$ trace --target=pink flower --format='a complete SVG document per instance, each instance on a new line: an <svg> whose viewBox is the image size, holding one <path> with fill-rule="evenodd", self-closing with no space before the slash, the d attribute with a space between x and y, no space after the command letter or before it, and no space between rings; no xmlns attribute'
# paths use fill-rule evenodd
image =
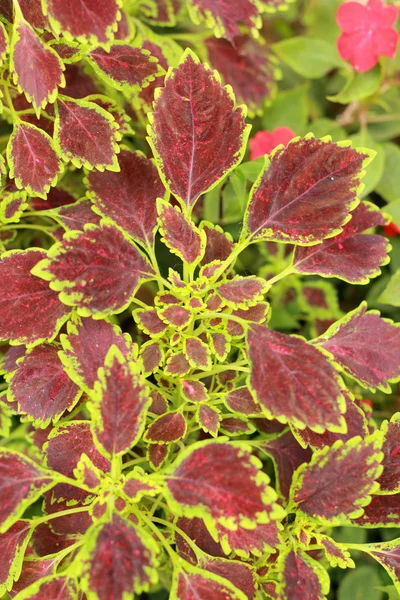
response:
<svg viewBox="0 0 400 600"><path fill-rule="evenodd" d="M286 146L290 140L294 138L296 134L288 127L284 126L283 127L279 127L272 131L263 130L258 132L249 142L250 148L250 155L251 161L266 154L270 154L275 147L281 144Z"/></svg>
<svg viewBox="0 0 400 600"><path fill-rule="evenodd" d="M366 6L356 2L345 3L340 6L337 13L337 23L343 32L337 41L338 51L342 59L350 61L354 69L359 72L365 72L373 68L378 62L380 56L395 57L399 34L393 27L398 15L398 9L394 6L385 6L382 0L369 0Z"/></svg>

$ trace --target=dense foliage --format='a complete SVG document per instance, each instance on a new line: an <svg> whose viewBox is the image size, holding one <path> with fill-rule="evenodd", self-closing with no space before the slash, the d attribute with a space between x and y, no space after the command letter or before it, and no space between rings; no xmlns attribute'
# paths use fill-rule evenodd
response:
<svg viewBox="0 0 400 600"><path fill-rule="evenodd" d="M1 109L0 286L1 391L0 419L0 597L21 600L126 600L135 598L193 600L338 600L400 598L400 417L396 397L400 371L400 253L400 202L398 193L400 112L397 6L377 0L362 3L333 0L63 0L0 0Z"/></svg>

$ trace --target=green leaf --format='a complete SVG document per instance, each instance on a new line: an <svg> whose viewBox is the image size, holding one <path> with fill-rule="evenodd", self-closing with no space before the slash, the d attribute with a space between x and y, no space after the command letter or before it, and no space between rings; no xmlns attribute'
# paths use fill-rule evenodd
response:
<svg viewBox="0 0 400 600"><path fill-rule="evenodd" d="M339 57L335 45L327 42L321 39L312 39L300 36L274 43L272 48L281 60L288 65L298 74L304 77L312 79L317 79L324 76L327 72L336 67L343 66L343 63Z"/></svg>
<svg viewBox="0 0 400 600"><path fill-rule="evenodd" d="M332 139L333 142L336 142L347 139L347 134L344 128L338 125L337 121L331 119L325 118L319 118L314 121L308 125L308 129L312 132L315 138L322 138L329 135Z"/></svg>
<svg viewBox="0 0 400 600"><path fill-rule="evenodd" d="M305 84L296 88L280 92L270 105L265 109L263 117L263 125L265 129L272 130L281 126L286 126L298 133L303 133L306 127L309 113L309 101L308 97L309 89L309 84Z"/></svg>
<svg viewBox="0 0 400 600"><path fill-rule="evenodd" d="M378 302L395 306L400 306L400 269L398 269L393 276L392 276L384 290L378 298Z"/></svg>
<svg viewBox="0 0 400 600"><path fill-rule="evenodd" d="M372 566L360 566L355 571L347 573L340 584L337 596L338 600L381 600L382 596L381 592L375 588L381 583L377 570Z"/></svg>
<svg viewBox="0 0 400 600"><path fill-rule="evenodd" d="M377 187L380 181L384 179L385 165L386 160L385 157L385 153L382 145L377 143L368 131L360 131L359 133L349 137L354 147L368 148L376 152L376 155L373 161L369 164L362 182L365 186L360 195L361 199L366 197L370 193Z"/></svg>
<svg viewBox="0 0 400 600"><path fill-rule="evenodd" d="M389 214L392 218L392 220L396 225L400 227L400 200L396 200L384 207L384 213L385 213ZM399 193L400 195L400 191L399 189Z"/></svg>
<svg viewBox="0 0 400 600"><path fill-rule="evenodd" d="M385 143L383 147L386 159L385 162L385 168L382 177L376 190L386 202L391 202L399 198L400 194L398 173L400 169L400 147L392 143Z"/></svg>
<svg viewBox="0 0 400 600"><path fill-rule="evenodd" d="M341 91L337 94L333 96L328 96L327 99L333 102L343 104L347 104L354 101L358 101L373 95L378 89L380 85L382 75L380 66L376 66L375 68L364 73L357 73L354 71L349 72L349 77Z"/></svg>

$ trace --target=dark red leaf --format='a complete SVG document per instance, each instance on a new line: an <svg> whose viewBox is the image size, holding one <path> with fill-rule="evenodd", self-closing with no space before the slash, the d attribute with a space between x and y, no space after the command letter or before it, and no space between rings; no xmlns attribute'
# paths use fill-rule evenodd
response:
<svg viewBox="0 0 400 600"><path fill-rule="evenodd" d="M31 532L28 521L24 521L20 520L15 522L5 533L0 534L0 541L2 557L0 563L0 591L1 593L12 586L10 584L20 576L23 557L30 537Z"/></svg>
<svg viewBox="0 0 400 600"><path fill-rule="evenodd" d="M165 375L170 375L174 377L185 375L187 374L191 367L184 353L178 353L173 355L172 355L167 359L165 371Z"/></svg>
<svg viewBox="0 0 400 600"><path fill-rule="evenodd" d="M400 466L399 462L400 444L400 413L396 413L392 418L390 422L385 422L382 427L384 433L383 450L384 456L382 464L384 468L383 472L378 481L380 485L380 492L391 494L400 492Z"/></svg>
<svg viewBox="0 0 400 600"><path fill-rule="evenodd" d="M178 53L178 49L170 45L174 43L172 39L167 40L168 44L165 44L166 37L156 39L157 38L151 34L151 39L143 39L142 48L150 52L152 56L156 57L159 63L160 67L166 71L168 70L168 63L171 62L171 50L176 50ZM139 98L146 108L151 109L154 99L156 89L163 86L164 82L164 76L158 76L139 92ZM146 31L146 38L149 34L149 31ZM182 53L180 52L178 56Z"/></svg>
<svg viewBox="0 0 400 600"><path fill-rule="evenodd" d="M21 574L17 581L13 585L12 589L9 593L11 598L14 598L17 594L37 581L51 575L55 569L57 561L57 559L50 559L38 560L36 556L32 559L27 558L24 562L23 561Z"/></svg>
<svg viewBox="0 0 400 600"><path fill-rule="evenodd" d="M92 64L99 76L105 80L108 84L120 90L144 87L147 83L159 75L163 74L163 71L155 57L151 56L149 52L123 43L116 43L110 46L109 52L100 47L91 51L88 56Z"/></svg>
<svg viewBox="0 0 400 600"><path fill-rule="evenodd" d="M162 240L173 253L177 255L184 261L190 264L197 262L203 253L205 245L204 234L201 233L191 220L188 219L177 206L172 206L165 202L159 202L158 207L160 229L162 236Z"/></svg>
<svg viewBox="0 0 400 600"><path fill-rule="evenodd" d="M141 357L143 362L144 370L145 374L150 374L157 370L163 358L163 353L158 342L152 342L147 345L141 347Z"/></svg>
<svg viewBox="0 0 400 600"><path fill-rule="evenodd" d="M251 568L242 562L236 561L205 557L200 563L201 568L211 572L229 581L237 588L242 591L248 600L253 600L256 590L254 573Z"/></svg>
<svg viewBox="0 0 400 600"><path fill-rule="evenodd" d="M32 210L36 211L47 210L53 208L57 208L63 206L70 205L76 202L76 199L67 191L60 187L51 188L45 199L44 199L38 197L30 198L30 202Z"/></svg>
<svg viewBox="0 0 400 600"><path fill-rule="evenodd" d="M68 3L61 0L46 0L45 5L52 27L57 34L63 33L90 42L97 41L106 43L112 36L117 27L117 20L119 12L119 5L117 0L86 0L68 0Z"/></svg>
<svg viewBox="0 0 400 600"><path fill-rule="evenodd" d="M372 528L389 527L400 527L400 494L394 494L392 495L378 495L372 496L371 503L364 508L364 514L360 517L350 522L357 526Z"/></svg>
<svg viewBox="0 0 400 600"><path fill-rule="evenodd" d="M218 293L228 305L237 308L246 308L252 305L263 299L263 294L267 287L266 280L253 276L243 277L238 275L229 281L218 286L217 291Z"/></svg>
<svg viewBox="0 0 400 600"><path fill-rule="evenodd" d="M144 428L147 409L151 402L143 380L140 374L140 369L138 364L132 361L128 362L116 346L112 346L105 359L104 368L99 371L99 381L95 385L95 395L90 408L94 417L92 421L93 430L97 439L108 456L115 454L122 454L135 444L141 435Z"/></svg>
<svg viewBox="0 0 400 600"><path fill-rule="evenodd" d="M276 62L266 45L262 45L248 36L239 36L234 39L232 43L225 39L210 38L206 39L206 47L211 65L219 72L225 83L231 85L238 100L244 103L253 111L257 111L263 102L271 97L274 91L277 72Z"/></svg>
<svg viewBox="0 0 400 600"><path fill-rule="evenodd" d="M172 412L159 416L150 426L146 432L144 438L145 441L152 443L168 443L176 441L184 437L185 436L187 427L185 419L181 412Z"/></svg>
<svg viewBox="0 0 400 600"><path fill-rule="evenodd" d="M140 7L143 12L143 18L154 25L161 26L174 26L176 23L176 13L178 13L181 8L181 4L180 0L153 0L150 2L147 0L140 0Z"/></svg>
<svg viewBox="0 0 400 600"><path fill-rule="evenodd" d="M149 583L155 583L158 578L156 569L157 565L155 557L158 552L157 546L151 536L132 522L114 514L111 521L98 524L93 530L86 547L86 556L83 562L83 574L85 585L91 596L95 596L100 600L121 600L133 595L134 590L137 594L149 588Z"/></svg>
<svg viewBox="0 0 400 600"><path fill-rule="evenodd" d="M359 518L363 513L363 506L368 505L370 501L369 494L374 493L380 486L375 482L382 472L381 462L384 455L380 452L381 439L374 435L366 439L356 437L346 442L339 440L334 443L332 447L326 447L322 450L314 452L311 462L303 465L297 470L293 480L291 492L291 497L298 506L298 510L320 522L341 524L348 518Z"/></svg>
<svg viewBox="0 0 400 600"><path fill-rule="evenodd" d="M341 146L328 141L322 141L309 137L292 142L285 148L278 148L276 152L266 159L266 167L253 188L244 222L244 232L254 239L265 239L305 245L312 245L339 233L347 221L349 213L357 204L357 193L360 182L360 173L370 159L368 154L359 152L347 146Z"/></svg>
<svg viewBox="0 0 400 600"><path fill-rule="evenodd" d="M45 500L43 508L45 514L55 515L71 508L71 504L76 508L84 508L92 498L89 494L78 489L77 487L66 484L57 484L53 490L44 494ZM85 533L92 523L92 519L87 510L58 517L53 517L51 521L51 527L54 533L64 536L75 536Z"/></svg>
<svg viewBox="0 0 400 600"><path fill-rule="evenodd" d="M68 377L58 356L59 347L55 344L41 344L28 351L9 381L9 399L18 403L18 409L20 413L27 415L37 424L46 427L51 421L56 422L64 412L72 410L81 395L81 391L75 383Z"/></svg>
<svg viewBox="0 0 400 600"><path fill-rule="evenodd" d="M63 350L60 357L69 376L81 387L91 390L98 378L98 369L103 366L107 354L111 345L115 345L125 356L128 352L129 342L127 336L122 334L121 330L116 326L104 320L95 320L91 318L74 318L67 323L68 335L62 334L61 339Z"/></svg>
<svg viewBox="0 0 400 600"><path fill-rule="evenodd" d="M299 466L310 461L312 456L311 450L302 448L293 436L290 431L272 440L260 442L260 446L264 449L266 453L270 455L273 460L276 473L277 487L286 500L289 495L290 488L294 473Z"/></svg>
<svg viewBox="0 0 400 600"><path fill-rule="evenodd" d="M303 430L298 429L292 426L292 430L295 436L303 447L309 445L314 449L320 450L325 446L332 446L335 441L339 439L344 442L356 436L365 437L369 433L368 428L368 424L364 413L357 405L348 390L343 392L346 402L346 411L345 416L347 427L347 433L341 433L326 431L322 434L316 433L307 428Z"/></svg>
<svg viewBox="0 0 400 600"><path fill-rule="evenodd" d="M80 99L93 94L98 94L99 90L96 85L92 77L85 73L80 63L74 65L67 65L65 73L66 84L65 93L70 97Z"/></svg>
<svg viewBox="0 0 400 600"><path fill-rule="evenodd" d="M212 350L220 361L224 360L229 352L230 348L230 338L226 335L222 333L214 332L216 333L209 333L210 337L211 345Z"/></svg>
<svg viewBox="0 0 400 600"><path fill-rule="evenodd" d="M306 554L302 552L297 554L292 549L289 552L281 556L280 560L282 567L281 597L293 600L304 600L307 598L314 600L324 600L325 596L329 591L329 577L324 568Z"/></svg>
<svg viewBox="0 0 400 600"><path fill-rule="evenodd" d="M400 538L384 542L368 544L362 544L362 550L369 553L374 559L378 561L387 572L392 579L397 590L399 590L400 570Z"/></svg>
<svg viewBox="0 0 400 600"><path fill-rule="evenodd" d="M261 412L260 406L255 402L250 392L246 386L243 386L229 392L225 398L225 402L227 406L231 411L241 413L247 415L253 415Z"/></svg>
<svg viewBox="0 0 400 600"><path fill-rule="evenodd" d="M148 411L158 415L164 414L168 409L168 402L160 392L154 389L150 394L152 401Z"/></svg>
<svg viewBox="0 0 400 600"><path fill-rule="evenodd" d="M31 538L31 545L36 555L42 557L57 553L67 547L71 545L76 541L74 537L69 537L54 533L48 523L42 523L35 528ZM45 562L54 563L54 559ZM45 561L40 561L41 563Z"/></svg>
<svg viewBox="0 0 400 600"><path fill-rule="evenodd" d="M146 259L121 231L115 227L104 223L99 227L90 224L86 226L84 232L67 232L60 243L53 245L49 253L49 259L41 262L35 269L35 274L50 281L50 287L60 292L60 298L65 304L78 307L78 313L83 316L112 314L120 312L128 306L141 281L152 278L153 274L152 268Z"/></svg>
<svg viewBox="0 0 400 600"><path fill-rule="evenodd" d="M188 309L183 307L174 305L175 306L169 306L163 310L157 311L163 321L164 321L169 325L179 328L184 328L188 325L191 318L192 314Z"/></svg>
<svg viewBox="0 0 400 600"><path fill-rule="evenodd" d="M55 184L58 175L61 169L61 165L60 160L54 148L53 140L45 132L30 124L21 122L16 124L13 133L10 138L7 148L7 158L10 168L10 177L15 178L15 182L18 188L23 188L30 194L44 198L51 186Z"/></svg>
<svg viewBox="0 0 400 600"><path fill-rule="evenodd" d="M223 261L229 257L234 247L231 235L223 231L220 227L207 222L203 221L200 227L205 231L206 237L206 246L204 255L201 261L201 264L207 264L212 262L215 260Z"/></svg>
<svg viewBox="0 0 400 600"><path fill-rule="evenodd" d="M207 390L205 386L202 382L195 380L184 380L184 378L181 382L182 390L182 394L184 398L192 402L202 402L206 401L208 397Z"/></svg>
<svg viewBox="0 0 400 600"><path fill-rule="evenodd" d="M380 272L379 267L388 262L388 241L382 236L374 234L364 234L365 230L384 224L385 220L381 212L371 204L362 202L352 214L352 218L344 227L342 233L326 240L316 246L308 247L296 247L294 258L294 266L297 272L305 274L319 274L326 277L337 277L351 283L368 283L370 277L376 277Z"/></svg>
<svg viewBox="0 0 400 600"><path fill-rule="evenodd" d="M8 35L4 26L0 21L0 62L2 62L5 56L8 49Z"/></svg>
<svg viewBox="0 0 400 600"><path fill-rule="evenodd" d="M19 346L9 346L6 352L2 357L1 362L1 373L10 374L16 370L19 359L25 356L26 350L26 346L23 345Z"/></svg>
<svg viewBox="0 0 400 600"><path fill-rule="evenodd" d="M345 402L337 372L321 352L301 338L289 336L271 330L261 325L252 325L248 335L249 353L252 366L250 382L259 402L268 418L275 418L282 422L289 421L302 430L306 427L321 433L327 429L342 432L345 426L345 421L341 413L345 410Z"/></svg>
<svg viewBox="0 0 400 600"><path fill-rule="evenodd" d="M133 312L133 316L134 320L140 328L144 330L148 335L157 335L161 334L166 330L167 326L163 321L159 318L157 310L152 308L142 310L140 309Z"/></svg>
<svg viewBox="0 0 400 600"><path fill-rule="evenodd" d="M13 251L3 254L0 263L0 278L4 283L0 292L0 339L5 340L10 339L14 342L20 344L30 344L52 339L68 316L70 310L59 301L57 294L48 287L47 283L31 274L31 269L46 256L45 252L37 249L31 249L22 251Z"/></svg>
<svg viewBox="0 0 400 600"><path fill-rule="evenodd" d="M169 450L169 446L164 444L151 444L148 448L148 455L149 461L152 467L156 469L160 468L164 463L168 455Z"/></svg>
<svg viewBox="0 0 400 600"><path fill-rule="evenodd" d="M205 21L206 25L214 28L217 37L223 37L232 40L240 34L240 24L244 24L248 29L253 30L261 25L258 8L252 0L190 0L189 7L190 14L195 22Z"/></svg>
<svg viewBox="0 0 400 600"><path fill-rule="evenodd" d="M275 515L279 516L279 506L275 504L276 494L267 484L268 479L259 468L261 463L250 455L244 442L243 447L212 441L195 443L182 452L168 471L173 476L167 479L168 494L174 501L177 513L183 516L201 516L207 524L224 523L228 518L230 524L235 527L244 520L248 523L268 522L272 511L276 511Z"/></svg>
<svg viewBox="0 0 400 600"><path fill-rule="evenodd" d="M131 502L137 502L144 496L154 496L159 492L159 488L148 477L142 470L136 469L133 472L129 473L123 487L123 493L129 498Z"/></svg>
<svg viewBox="0 0 400 600"><path fill-rule="evenodd" d="M89 223L99 226L101 219L92 209L92 204L86 197L73 204L69 204L66 206L62 206L53 212L53 217L59 221L66 230L84 231L84 226Z"/></svg>
<svg viewBox="0 0 400 600"><path fill-rule="evenodd" d="M364 387L390 391L390 387L387 382L396 381L400 375L400 327L392 324L392 322L381 318L378 311L367 311L367 305L364 301L358 308L347 314L344 318L332 325L324 335L317 339L316 343L320 345L334 357L335 362L339 364L348 375L355 379Z"/></svg>
<svg viewBox="0 0 400 600"><path fill-rule="evenodd" d="M47 26L47 19L44 17L42 9L41 0L20 0L18 2L24 17L32 26L36 28L43 29Z"/></svg>
<svg viewBox="0 0 400 600"><path fill-rule="evenodd" d="M248 529L239 525L235 530L230 529L220 524L217 524L217 530L221 545L226 554L230 553L234 550L238 555L246 558L251 554L259 556L266 552L274 552L276 547L279 545L278 525L274 520L266 524L257 524L255 529Z"/></svg>
<svg viewBox="0 0 400 600"><path fill-rule="evenodd" d="M219 543L212 538L202 519L198 518L189 519L185 517L179 517L176 522L177 527L183 531L195 544L199 548L209 555L216 557L224 557L224 553ZM194 564L197 562L196 556L193 551L183 537L176 532L175 537L178 553L191 563Z"/></svg>
<svg viewBox="0 0 400 600"><path fill-rule="evenodd" d="M152 120L151 144L165 182L173 194L178 197L188 206L194 205L200 195L213 187L231 170L239 163L242 158L249 131L245 124L242 108L235 108L233 99L217 80L212 72L199 63L194 54L187 50L183 56L179 67L173 71L166 80L165 85L155 102Z"/></svg>
<svg viewBox="0 0 400 600"><path fill-rule="evenodd" d="M72 100L63 96L58 98L56 106L55 134L60 152L65 160L70 160L77 167L96 168L100 170L108 169L114 171L118 169L118 164L116 154L119 150L117 142L121 137L117 131L118 127L113 118L108 112L93 103L81 100Z"/></svg>
<svg viewBox="0 0 400 600"><path fill-rule="evenodd" d="M14 30L16 35L16 42L14 42L11 60L11 69L14 74L14 80L25 93L28 100L33 103L36 109L45 108L46 104L55 100L58 86L65 84L63 73L63 64L58 55L49 47L44 45L31 27L25 22L21 21Z"/></svg>
<svg viewBox="0 0 400 600"><path fill-rule="evenodd" d="M34 583L28 590L24 591L23 596L24 600L43 600L44 598L47 600L75 600L77 592L75 581L73 579L59 576L59 577L50 576Z"/></svg>
<svg viewBox="0 0 400 600"><path fill-rule="evenodd" d="M220 415L219 411L215 408L207 405L201 405L198 410L197 417L199 423L204 431L211 434L211 435L216 436L218 431L220 420Z"/></svg>
<svg viewBox="0 0 400 600"><path fill-rule="evenodd" d="M228 434L231 437L240 435L253 433L255 430L255 428L248 420L237 417L226 417L221 420L220 427L221 432Z"/></svg>
<svg viewBox="0 0 400 600"><path fill-rule="evenodd" d="M198 369L207 370L211 369L211 364L210 352L208 346L203 342L199 339L194 337L189 337L185 339L184 347L187 360L188 359L189 363L193 368Z"/></svg>
<svg viewBox="0 0 400 600"><path fill-rule="evenodd" d="M99 212L104 216L109 218L137 241L148 246L153 246L154 233L157 223L157 216L156 199L165 195L164 187L160 180L157 170L152 162L140 153L122 150L118 157L118 161L121 169L118 173L107 172L101 173L96 172L90 173L88 177L89 189L89 195Z"/></svg>
<svg viewBox="0 0 400 600"><path fill-rule="evenodd" d="M33 503L45 490L50 488L53 484L51 473L43 469L38 465L26 457L16 452L10 452L0 448L0 532L6 531L9 526L13 524L29 505Z"/></svg>

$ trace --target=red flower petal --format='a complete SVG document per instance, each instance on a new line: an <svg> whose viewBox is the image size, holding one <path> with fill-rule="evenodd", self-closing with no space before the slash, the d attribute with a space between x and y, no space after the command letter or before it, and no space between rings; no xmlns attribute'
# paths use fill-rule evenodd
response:
<svg viewBox="0 0 400 600"><path fill-rule="evenodd" d="M250 158L253 160L265 154L270 154L274 148L281 144L286 146L290 140L294 138L296 134L288 127L284 126L277 128L271 132L266 130L258 132L249 142L250 148Z"/></svg>

